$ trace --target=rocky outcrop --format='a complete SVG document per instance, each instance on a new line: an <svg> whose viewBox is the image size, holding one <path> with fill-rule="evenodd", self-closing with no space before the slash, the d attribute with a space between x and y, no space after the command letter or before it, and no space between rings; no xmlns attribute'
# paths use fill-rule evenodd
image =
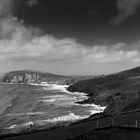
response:
<svg viewBox="0 0 140 140"><path fill-rule="evenodd" d="M20 73L16 74L8 75L4 76L3 81L3 82L18 83L40 83L41 82L40 79L40 75L36 74L31 74L23 73Z"/></svg>

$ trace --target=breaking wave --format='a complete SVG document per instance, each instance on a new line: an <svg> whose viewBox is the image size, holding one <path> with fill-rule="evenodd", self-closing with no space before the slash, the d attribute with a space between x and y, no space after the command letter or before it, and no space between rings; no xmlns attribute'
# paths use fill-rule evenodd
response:
<svg viewBox="0 0 140 140"><path fill-rule="evenodd" d="M29 122L24 124L18 125L15 124L11 126L4 129L13 129L21 127L25 127L34 125L34 123L33 122Z"/></svg>
<svg viewBox="0 0 140 140"><path fill-rule="evenodd" d="M6 129L10 129L8 130L13 129L25 127L30 127L37 124L40 125L45 125L47 123L51 123L66 122L75 122L75 121L84 119L88 117L88 115L81 116L79 115L75 115L75 114L71 112L67 115L62 116L58 117L55 117L51 119L41 120L33 122L29 122L24 124L18 125L14 124L9 127L5 128Z"/></svg>
<svg viewBox="0 0 140 140"><path fill-rule="evenodd" d="M65 92L65 93L73 95L80 96L80 100L78 100L78 102L88 99L88 97L86 93L80 92L71 92L67 90L68 86L69 85L57 85L53 84L51 88L52 88L53 91L54 89L57 90L55 89L62 91L60 92ZM90 114L93 115L94 114L103 112L105 110L106 106L103 106L103 107L99 105L96 105L92 103L93 104L79 104L75 103L75 105L85 106L94 107L90 110Z"/></svg>
<svg viewBox="0 0 140 140"><path fill-rule="evenodd" d="M71 92L66 89L70 86L68 85L63 85L51 84L47 84L47 89L45 90L55 90L66 93L67 94L79 96L82 98L80 101L84 100L88 98L86 93L80 92ZM42 85L45 86L45 84Z"/></svg>
<svg viewBox="0 0 140 140"><path fill-rule="evenodd" d="M41 85L45 88L43 89L50 90L54 90L66 93L67 94L75 96L72 98L77 99L75 102L79 102L85 100L89 98L86 93L80 92L71 92L66 89L70 86L68 85L63 85L53 84L49 84L45 82L41 84L38 85ZM89 110L91 116L92 115L94 114L103 112L105 110L106 106L103 106L103 107L99 105L96 105L92 103L93 104L82 104L74 103L72 104L85 107L88 106L86 107L91 107L93 108ZM56 94L54 98L52 98L53 96L50 98L52 99L43 100L41 101L46 102L54 102L56 101L55 98L57 96ZM57 95L60 96L62 95Z"/></svg>
<svg viewBox="0 0 140 140"><path fill-rule="evenodd" d="M43 99L39 101L44 102L48 102L52 103L56 101L55 99Z"/></svg>
<svg viewBox="0 0 140 140"><path fill-rule="evenodd" d="M74 121L84 119L88 117L87 115L83 116L75 115L75 114L71 112L67 115L62 116L58 117L57 117L50 119L45 120L37 121L37 123L42 124L47 123L45 122L50 123L54 123L61 122L70 121Z"/></svg>
<svg viewBox="0 0 140 140"><path fill-rule="evenodd" d="M91 115L98 113L101 113L105 110L106 106L103 106L103 107L99 105L96 105L92 103L93 104L76 104L84 107L88 106L86 107L92 107L92 109L88 112L90 112L90 116Z"/></svg>
<svg viewBox="0 0 140 140"><path fill-rule="evenodd" d="M31 115L42 115L48 113L46 112L28 112L26 113L18 113L6 114L6 116L18 116Z"/></svg>

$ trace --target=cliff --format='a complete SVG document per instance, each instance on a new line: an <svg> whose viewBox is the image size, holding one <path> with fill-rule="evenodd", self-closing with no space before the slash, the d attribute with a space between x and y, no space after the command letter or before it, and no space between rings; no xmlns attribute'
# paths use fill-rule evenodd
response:
<svg viewBox="0 0 140 140"><path fill-rule="evenodd" d="M69 77L57 75L49 73L37 72L38 71L25 70L21 70L19 71L13 71L6 73L3 77L3 82L12 83L28 83L26 84L33 83L38 83L45 82L50 83L63 84L67 84L71 81L68 79L70 79Z"/></svg>

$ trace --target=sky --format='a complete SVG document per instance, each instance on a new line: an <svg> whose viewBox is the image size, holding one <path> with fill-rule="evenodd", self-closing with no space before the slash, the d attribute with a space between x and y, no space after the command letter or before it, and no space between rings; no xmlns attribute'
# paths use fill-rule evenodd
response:
<svg viewBox="0 0 140 140"><path fill-rule="evenodd" d="M30 69L64 75L92 75L107 74L117 72L138 66L140 66L140 0L66 0L4 0L0 0L0 72L6 72L14 70Z"/></svg>

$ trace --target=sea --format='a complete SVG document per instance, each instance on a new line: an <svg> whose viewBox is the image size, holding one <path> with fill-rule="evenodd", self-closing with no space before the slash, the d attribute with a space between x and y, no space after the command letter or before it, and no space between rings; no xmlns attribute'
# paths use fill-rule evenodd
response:
<svg viewBox="0 0 140 140"><path fill-rule="evenodd" d="M48 83L38 84L29 84L31 85L23 84L12 84L0 83L0 135L14 134L18 134L24 132L43 130L61 126L66 126L70 124L71 123L87 118L91 115L102 112L104 111L105 107L101 107L100 105L90 104L78 104L77 102L83 101L84 100L88 98L86 94L84 93L75 92L71 92L67 91L67 89L68 85L46 84Z"/></svg>

